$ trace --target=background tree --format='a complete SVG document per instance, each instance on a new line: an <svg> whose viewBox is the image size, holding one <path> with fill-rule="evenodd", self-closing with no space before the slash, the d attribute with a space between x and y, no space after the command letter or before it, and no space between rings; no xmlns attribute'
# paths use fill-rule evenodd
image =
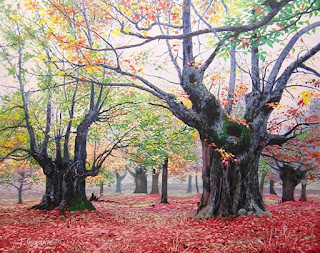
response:
<svg viewBox="0 0 320 253"><path fill-rule="evenodd" d="M29 162L24 161L6 160L1 163L0 168L0 184L9 187L13 187L17 190L17 194L18 204L23 204L23 194L24 192L32 189L40 180L36 175L36 167Z"/></svg>
<svg viewBox="0 0 320 253"><path fill-rule="evenodd" d="M135 127L130 133L123 143L128 145L127 151L129 155L129 159L133 162L132 166L136 166L135 171L128 171L134 177L136 182L139 180L136 176L140 174L140 184L144 186L138 191L146 194L147 184L146 176L147 170L152 173L152 181L151 192L155 194L159 193L158 179L167 158L169 159L168 166L169 172L176 176L180 174L183 175L187 172L187 162L194 163L199 157L194 150L197 143L195 143L196 133L190 128L186 127L173 117L162 102L152 97L148 94L135 94L136 107L132 107L134 116L130 114L127 121L122 121L118 129L123 129L131 122L135 122ZM150 106L155 109L150 111ZM141 171L142 164L145 168Z"/></svg>
<svg viewBox="0 0 320 253"><path fill-rule="evenodd" d="M282 122L286 125L282 127L288 128L288 125L308 125L307 129L300 129L296 131L297 137L287 142L281 146L268 147L263 154L267 159L270 166L278 172L282 183L283 192L282 195L282 201L294 201L294 190L297 185L306 179L306 175L313 170L315 175L319 170L318 156L319 142L319 109L318 96L315 94L307 99L303 100L303 96L299 103L301 104L300 108L287 110L287 121L285 116ZM298 122L293 124L291 121ZM278 123L277 128L281 127ZM306 93L302 92L302 96Z"/></svg>
<svg viewBox="0 0 320 253"><path fill-rule="evenodd" d="M261 159L259 163L259 174L261 175L260 178L260 184L259 186L261 195L263 195L264 191L265 184L266 182L266 178L268 175L271 169L268 165L264 159Z"/></svg>

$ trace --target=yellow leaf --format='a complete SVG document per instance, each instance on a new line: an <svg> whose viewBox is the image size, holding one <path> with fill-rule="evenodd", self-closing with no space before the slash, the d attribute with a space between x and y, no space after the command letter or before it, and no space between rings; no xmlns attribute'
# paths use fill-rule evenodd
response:
<svg viewBox="0 0 320 253"><path fill-rule="evenodd" d="M114 35L119 36L121 35L121 31L120 27L116 27L112 32Z"/></svg>
<svg viewBox="0 0 320 253"><path fill-rule="evenodd" d="M124 28L125 33L127 33L128 34L131 30L127 27Z"/></svg>

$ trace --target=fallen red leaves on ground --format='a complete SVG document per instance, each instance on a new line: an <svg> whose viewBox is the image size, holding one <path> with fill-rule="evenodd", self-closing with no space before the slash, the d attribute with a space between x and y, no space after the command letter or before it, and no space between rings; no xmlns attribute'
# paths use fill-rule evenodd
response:
<svg viewBox="0 0 320 253"><path fill-rule="evenodd" d="M267 209L274 215L261 217L251 216L240 216L234 219L224 220L217 219L205 220L192 219L192 215L196 210L200 195L181 197L169 197L170 204L159 204L160 195L111 195L105 197L103 202L93 202L97 209L96 211L86 211L68 212L62 215L57 210L49 211L31 210L27 209L34 203L28 202L22 205L14 204L15 205L4 204L0 205L0 252L160 252L320 252L320 200L312 199L306 202L292 202L278 203L278 197L266 196Z"/></svg>

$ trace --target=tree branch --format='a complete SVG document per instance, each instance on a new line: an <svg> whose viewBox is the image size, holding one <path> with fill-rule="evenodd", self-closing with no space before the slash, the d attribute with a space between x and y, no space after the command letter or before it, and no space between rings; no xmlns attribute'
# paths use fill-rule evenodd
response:
<svg viewBox="0 0 320 253"><path fill-rule="evenodd" d="M320 72L319 72L312 68L305 65L306 64L301 64L299 67L304 69L314 74L315 76L320 77Z"/></svg>
<svg viewBox="0 0 320 253"><path fill-rule="evenodd" d="M265 89L267 92L271 92L276 82L276 79L279 73L281 67L284 61L288 55L292 48L300 37L309 31L319 26L320 26L320 22L316 22L302 29L293 36L285 47L280 54L275 64L272 69L266 84ZM302 63L301 61L300 64Z"/></svg>
<svg viewBox="0 0 320 253"><path fill-rule="evenodd" d="M297 137L300 133L299 134L295 134L294 133L298 128L302 126L306 126L319 125L320 123L320 122L316 122L318 123L301 123L297 124L292 128L284 134L281 135L269 134L267 138L267 146L270 145L280 145L280 146L289 140ZM289 135L293 134L292 136Z"/></svg>

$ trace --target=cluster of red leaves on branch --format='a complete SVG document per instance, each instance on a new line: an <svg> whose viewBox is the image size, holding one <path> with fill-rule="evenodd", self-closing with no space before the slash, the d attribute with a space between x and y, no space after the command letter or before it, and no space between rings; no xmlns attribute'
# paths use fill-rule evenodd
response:
<svg viewBox="0 0 320 253"><path fill-rule="evenodd" d="M170 204L158 204L160 200L160 195L143 195L127 196L111 195L105 197L104 201L95 203L97 211L82 211L60 214L57 210L50 211L26 210L31 203L20 205L0 205L0 249L10 252L38 252L42 251L51 252L180 252L319 252L320 246L318 239L320 235L320 210L320 201L315 199L304 202L289 202L277 204L278 199L268 196L267 201L271 204L267 205L273 216L256 217L252 216L240 216L236 218L225 220L221 219L199 220L191 217L190 214L196 210L200 195L185 197L169 197Z"/></svg>

